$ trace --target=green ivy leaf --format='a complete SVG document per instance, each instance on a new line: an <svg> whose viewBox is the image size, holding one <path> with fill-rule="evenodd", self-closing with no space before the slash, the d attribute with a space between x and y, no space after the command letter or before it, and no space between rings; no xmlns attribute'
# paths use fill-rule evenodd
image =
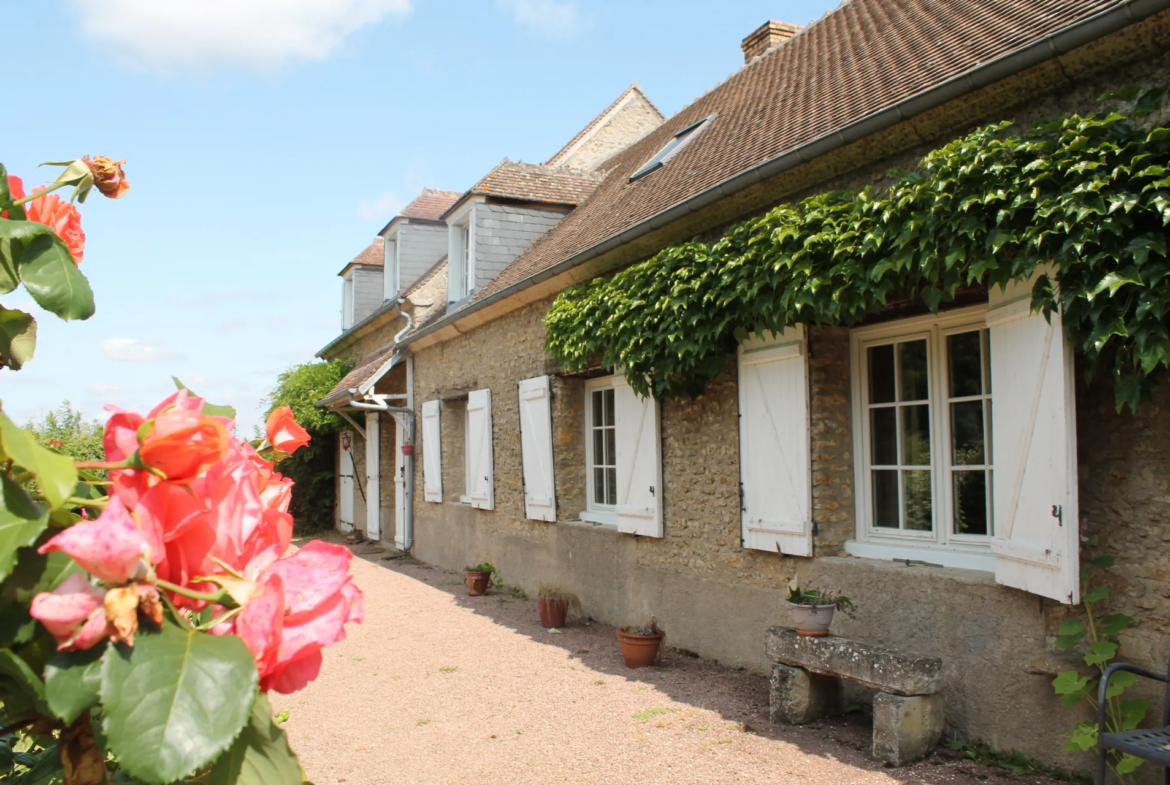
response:
<svg viewBox="0 0 1170 785"><path fill-rule="evenodd" d="M12 370L20 370L24 363L32 359L35 351L37 330L36 320L32 315L16 309L7 309L0 305L0 366L6 366Z"/></svg>
<svg viewBox="0 0 1170 785"><path fill-rule="evenodd" d="M71 723L86 710L98 702L101 684L102 658L104 647L96 646L88 650L79 652L53 652L45 667L45 688L47 704L52 713L67 724Z"/></svg>
<svg viewBox="0 0 1170 785"><path fill-rule="evenodd" d="M1126 699L1119 702L1120 730L1131 730L1137 728L1144 719L1150 706L1150 701L1143 699Z"/></svg>
<svg viewBox="0 0 1170 785"><path fill-rule="evenodd" d="M303 781L300 765L289 745L284 731L275 724L267 696L261 693L257 696L252 708L251 719L231 748L216 760L212 767L208 785L300 785Z"/></svg>
<svg viewBox="0 0 1170 785"><path fill-rule="evenodd" d="M42 235L35 238L25 246L20 267L20 275L25 287L38 305L65 320L84 320L90 318L95 311L93 293L88 281L75 264L64 242L55 235Z"/></svg>
<svg viewBox="0 0 1170 785"><path fill-rule="evenodd" d="M54 452L38 444L32 435L17 426L4 413L0 411L0 458L6 457L35 476L39 490L54 509L61 506L70 495L77 483L77 471L72 459Z"/></svg>
<svg viewBox="0 0 1170 785"><path fill-rule="evenodd" d="M174 781L211 762L227 749L248 720L254 701L258 680L253 657L240 638L180 630L168 622L159 633L140 633L132 649L123 645L107 647L103 660L101 695L105 713L103 727L110 749L129 773L143 780L164 783Z"/></svg>
<svg viewBox="0 0 1170 785"><path fill-rule="evenodd" d="M1129 774L1141 767L1145 762L1144 760L1126 752L1115 765L1115 769L1119 774L1124 775Z"/></svg>

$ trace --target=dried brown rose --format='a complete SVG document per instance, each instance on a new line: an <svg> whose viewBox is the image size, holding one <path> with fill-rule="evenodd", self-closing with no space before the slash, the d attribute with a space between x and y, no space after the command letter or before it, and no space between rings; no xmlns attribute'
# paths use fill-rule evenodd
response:
<svg viewBox="0 0 1170 785"><path fill-rule="evenodd" d="M104 195L110 198L121 198L130 187L122 169L125 159L116 161L104 156L86 156L82 159L89 168L93 176L95 187Z"/></svg>

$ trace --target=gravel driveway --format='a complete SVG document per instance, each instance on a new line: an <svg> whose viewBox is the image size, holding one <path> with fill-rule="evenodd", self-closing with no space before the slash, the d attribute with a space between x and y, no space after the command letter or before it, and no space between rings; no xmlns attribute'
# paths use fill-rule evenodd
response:
<svg viewBox="0 0 1170 785"><path fill-rule="evenodd" d="M317 785L427 784L686 783L915 783L973 785L986 782L1019 785L1053 782L1047 779L1015 777L947 755L911 767L888 770L868 758L869 726L864 714L802 728L774 727L767 719L767 680L669 650L661 667L631 670L624 667L613 628L599 624L571 625L558 634L539 627L535 600L519 600L498 589L484 597L467 597L459 576L413 562L374 561L354 559L355 582L365 591L366 624L350 628L349 639L327 650L321 676L303 691L290 696L273 695L275 710L288 710L287 729L307 775Z"/></svg>

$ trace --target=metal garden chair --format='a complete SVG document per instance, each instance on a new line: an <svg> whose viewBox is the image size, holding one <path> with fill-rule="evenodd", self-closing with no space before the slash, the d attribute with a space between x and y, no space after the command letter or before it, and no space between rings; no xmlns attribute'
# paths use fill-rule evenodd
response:
<svg viewBox="0 0 1170 785"><path fill-rule="evenodd" d="M1098 701L1099 761L1098 766L1097 785L1104 785L1107 769L1107 751L1111 748L1164 766L1166 785L1170 785L1170 666L1166 674L1160 674L1126 663L1116 663L1109 666L1099 684ZM1168 685L1164 702L1163 727L1152 729L1140 729L1117 732L1106 732L1106 694L1109 681L1112 675L1121 671L1126 671L1142 677L1163 682Z"/></svg>

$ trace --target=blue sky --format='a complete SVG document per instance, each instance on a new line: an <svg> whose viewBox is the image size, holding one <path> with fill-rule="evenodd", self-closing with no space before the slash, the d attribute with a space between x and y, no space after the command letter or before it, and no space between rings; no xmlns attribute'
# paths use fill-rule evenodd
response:
<svg viewBox="0 0 1170 785"><path fill-rule="evenodd" d="M94 153L124 159L132 190L119 202L93 195L82 208L88 246L82 268L96 291L97 315L85 322L65 323L36 309L22 289L0 297L0 304L36 312L41 329L36 356L20 373L0 369L0 402L20 422L68 400L94 418L106 402L142 411L173 389L172 374L212 401L235 405L245 434L259 420L263 398L283 368L307 360L339 332L340 269L423 186L463 191L503 158L538 162L548 157L635 80L668 117L741 66L740 39L769 18L806 25L836 4L825 0L741 0L725 3L576 0L48 0L5 9L6 62L20 65L22 99L11 103L0 145L0 161L32 186L54 175L36 164Z"/></svg>

